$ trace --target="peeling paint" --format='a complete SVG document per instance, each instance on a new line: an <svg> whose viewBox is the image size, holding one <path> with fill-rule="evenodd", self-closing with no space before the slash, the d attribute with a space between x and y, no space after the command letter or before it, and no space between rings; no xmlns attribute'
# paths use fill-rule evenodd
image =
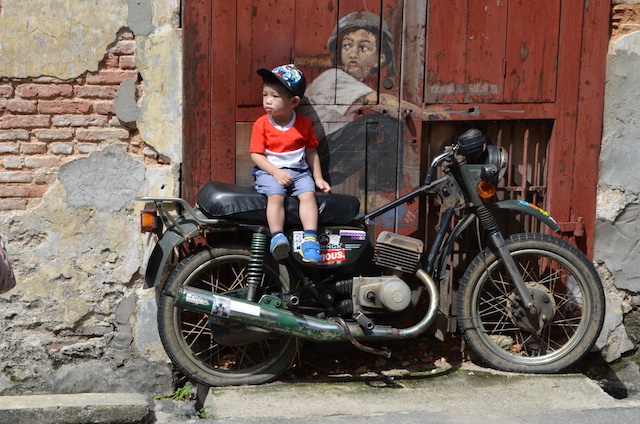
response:
<svg viewBox="0 0 640 424"><path fill-rule="evenodd" d="M156 29L153 34L141 40L136 60L138 69L145 83L144 95L140 101L140 116L138 127L144 140L149 143L162 155L177 163L182 163L182 44L180 34L167 24Z"/></svg>
<svg viewBox="0 0 640 424"><path fill-rule="evenodd" d="M50 0L46 7L36 7L30 2L19 0L4 0L0 17L0 76L23 78L45 75L66 79L75 77L87 71L95 71L119 29L126 25L127 9L124 0ZM101 13L107 9L109 13Z"/></svg>

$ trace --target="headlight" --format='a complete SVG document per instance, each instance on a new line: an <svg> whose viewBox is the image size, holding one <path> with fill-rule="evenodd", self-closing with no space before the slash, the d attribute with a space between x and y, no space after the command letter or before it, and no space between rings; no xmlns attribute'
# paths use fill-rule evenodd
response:
<svg viewBox="0 0 640 424"><path fill-rule="evenodd" d="M501 181L504 177L506 173L508 165L508 153L504 148L495 146L488 146L489 150L487 162L495 165L498 170L498 175L497 182Z"/></svg>

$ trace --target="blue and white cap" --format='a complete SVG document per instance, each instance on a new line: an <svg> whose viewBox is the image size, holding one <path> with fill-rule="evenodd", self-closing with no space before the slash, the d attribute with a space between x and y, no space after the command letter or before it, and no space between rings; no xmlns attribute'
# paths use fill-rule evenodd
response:
<svg viewBox="0 0 640 424"><path fill-rule="evenodd" d="M288 64L279 66L270 71L270 70L262 68L256 72L265 80L274 80L274 78L284 85L285 87L295 95L302 98L306 89L306 80L303 73L293 64Z"/></svg>

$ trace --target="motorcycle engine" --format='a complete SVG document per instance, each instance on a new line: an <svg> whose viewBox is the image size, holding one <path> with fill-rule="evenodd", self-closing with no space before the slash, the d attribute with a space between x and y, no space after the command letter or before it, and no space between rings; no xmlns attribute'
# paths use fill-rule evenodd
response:
<svg viewBox="0 0 640 424"><path fill-rule="evenodd" d="M380 276L378 277L366 277L354 278L353 295L353 299L357 310L373 312L377 310L385 310L391 312L400 312L407 308L411 302L412 291L408 285L401 279L395 276Z"/></svg>
<svg viewBox="0 0 640 424"><path fill-rule="evenodd" d="M382 231L377 238L374 250L374 261L378 265L391 269L395 275L386 275L374 277L361 277L353 279L353 303L356 311L371 312L401 312L411 304L413 292L407 283L397 276L401 273L413 274L419 266L424 244L420 240L390 232Z"/></svg>

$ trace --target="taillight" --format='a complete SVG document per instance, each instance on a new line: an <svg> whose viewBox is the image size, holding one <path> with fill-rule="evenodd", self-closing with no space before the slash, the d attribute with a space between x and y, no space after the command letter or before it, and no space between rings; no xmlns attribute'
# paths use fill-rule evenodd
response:
<svg viewBox="0 0 640 424"><path fill-rule="evenodd" d="M157 223L158 219L157 215L156 210L142 210L140 213L140 225L142 233L157 233Z"/></svg>

